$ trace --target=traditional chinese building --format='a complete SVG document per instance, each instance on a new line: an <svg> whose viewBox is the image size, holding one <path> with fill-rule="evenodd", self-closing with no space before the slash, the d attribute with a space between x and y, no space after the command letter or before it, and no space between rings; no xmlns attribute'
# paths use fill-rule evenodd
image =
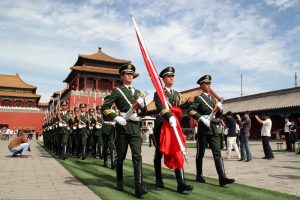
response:
<svg viewBox="0 0 300 200"><path fill-rule="evenodd" d="M41 97L40 95L36 94L37 87L26 83L20 78L19 74L14 75L0 74L0 127L7 127L12 129L19 128L34 130L40 130L44 116L44 109L48 106L43 104L38 104Z"/></svg>
<svg viewBox="0 0 300 200"><path fill-rule="evenodd" d="M50 104L56 101L57 97L61 96L61 100L65 100L69 102L69 108L73 108L83 102L88 104L89 109L97 105L102 105L105 96L106 96L117 86L122 85L120 78L119 71L120 67L125 64L131 63L131 61L127 60L120 59L112 57L102 52L100 46L98 52L90 55L79 55L77 60L74 65L75 66L70 67L71 71L63 82L67 83L68 87L60 91L56 91L53 95ZM138 73L133 76L137 77Z"/></svg>
<svg viewBox="0 0 300 200"><path fill-rule="evenodd" d="M261 126L254 117L254 115L261 115L265 113L269 114L273 123L272 128L272 137L275 138L277 133L282 131L284 124L284 118L287 117L291 120L295 121L300 127L300 87L298 87L285 89L251 95L224 100L223 103L224 114L229 111L231 111L235 114L241 114L246 111L248 111L252 114L250 115L252 123L250 134L251 139L256 139L260 138L260 134ZM196 121L187 115L186 110L184 110L184 114L181 120L181 127L186 129L190 128L194 128L197 123ZM199 88L192 88L194 89L186 90L181 92L184 102L188 101L192 102L195 96L199 95ZM149 115L154 116L156 115L156 108L154 102L152 102L147 105Z"/></svg>

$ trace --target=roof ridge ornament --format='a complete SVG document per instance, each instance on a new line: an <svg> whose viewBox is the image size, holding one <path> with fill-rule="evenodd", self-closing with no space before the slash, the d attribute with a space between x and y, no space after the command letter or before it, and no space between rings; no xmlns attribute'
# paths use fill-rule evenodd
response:
<svg viewBox="0 0 300 200"><path fill-rule="evenodd" d="M99 46L98 48L98 52L101 52L102 47Z"/></svg>

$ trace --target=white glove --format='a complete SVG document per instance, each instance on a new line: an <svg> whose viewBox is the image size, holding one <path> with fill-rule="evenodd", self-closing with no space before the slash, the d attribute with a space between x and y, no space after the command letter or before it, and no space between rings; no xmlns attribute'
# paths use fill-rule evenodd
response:
<svg viewBox="0 0 300 200"><path fill-rule="evenodd" d="M210 120L207 119L202 116L201 116L199 120L201 120L204 124L205 125L209 128L210 126Z"/></svg>
<svg viewBox="0 0 300 200"><path fill-rule="evenodd" d="M141 97L140 96L137 100L137 104L138 103L140 108L144 108L145 106L145 102L143 98Z"/></svg>
<svg viewBox="0 0 300 200"><path fill-rule="evenodd" d="M172 127L176 127L177 125L176 118L173 116L172 115L169 119L169 122Z"/></svg>
<svg viewBox="0 0 300 200"><path fill-rule="evenodd" d="M217 102L216 105L219 109L221 112L223 110L222 103L221 102Z"/></svg>
<svg viewBox="0 0 300 200"><path fill-rule="evenodd" d="M127 124L126 120L122 117L120 116L118 116L114 118L114 121L123 126L125 126Z"/></svg>

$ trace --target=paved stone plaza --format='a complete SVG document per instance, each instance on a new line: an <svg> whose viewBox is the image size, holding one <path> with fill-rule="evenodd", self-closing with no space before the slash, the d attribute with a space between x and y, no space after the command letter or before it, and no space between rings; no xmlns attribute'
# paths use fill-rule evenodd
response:
<svg viewBox="0 0 300 200"><path fill-rule="evenodd" d="M31 145L32 152L30 157L26 158L13 158L7 148L8 141L0 141L0 177L1 175L0 184L1 191L0 194L0 199L26 199L30 200L39 199L62 199L66 200L70 199L85 199L93 200L100 199L88 187L84 185L75 178L52 157L33 139ZM300 177L299 173L300 167L300 155L293 153L282 151L274 153L276 159L272 160L267 160L261 159L263 155L262 147L259 141L252 141L251 146L253 157L253 161L248 163L237 161L234 151L231 160L225 160L225 166L227 175L236 179L237 183L244 184L300 196ZM204 163L204 175L208 177L217 178L211 151L207 150ZM189 173L195 174L195 162L196 148L190 148L188 152L190 164L186 165L185 171ZM148 147L143 145L143 162L152 164L153 160L154 147ZM272 142L273 149L276 150L276 143ZM127 158L131 157L129 149ZM223 157L226 151L222 151Z"/></svg>
<svg viewBox="0 0 300 200"><path fill-rule="evenodd" d="M0 199L2 200L6 199L19 200L53 200L99 200L100 198L88 188L71 175L59 162L50 155L34 140L30 141L31 147L31 156L27 158L21 158L11 157L11 154L8 150L8 141L1 140L0 143L0 188Z"/></svg>

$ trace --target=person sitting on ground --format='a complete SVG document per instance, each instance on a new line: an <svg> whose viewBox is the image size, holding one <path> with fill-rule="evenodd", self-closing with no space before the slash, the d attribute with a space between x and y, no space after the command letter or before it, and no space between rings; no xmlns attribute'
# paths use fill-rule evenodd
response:
<svg viewBox="0 0 300 200"><path fill-rule="evenodd" d="M21 154L20 158L24 158L28 157L29 145L28 140L24 131L20 129L19 136L11 141L8 146L9 150L13 153L13 157L17 156L17 154Z"/></svg>

